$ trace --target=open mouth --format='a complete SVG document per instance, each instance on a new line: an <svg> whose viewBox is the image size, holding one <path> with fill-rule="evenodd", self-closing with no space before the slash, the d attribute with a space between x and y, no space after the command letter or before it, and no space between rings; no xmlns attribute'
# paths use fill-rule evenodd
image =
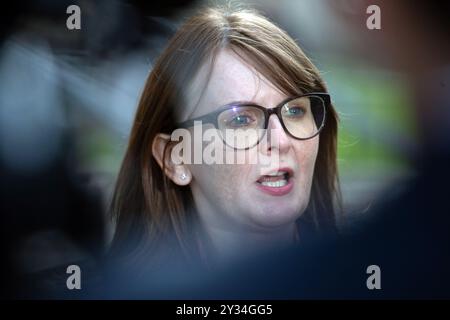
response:
<svg viewBox="0 0 450 320"><path fill-rule="evenodd" d="M274 196L281 196L286 195L292 191L294 184L293 174L293 170L289 168L280 168L260 177L256 182L258 189L267 194Z"/></svg>
<svg viewBox="0 0 450 320"><path fill-rule="evenodd" d="M257 181L260 185L267 187L274 188L280 188L286 186L289 182L289 181L293 174L292 170L288 168L282 168L284 169L279 169L267 174L260 177Z"/></svg>

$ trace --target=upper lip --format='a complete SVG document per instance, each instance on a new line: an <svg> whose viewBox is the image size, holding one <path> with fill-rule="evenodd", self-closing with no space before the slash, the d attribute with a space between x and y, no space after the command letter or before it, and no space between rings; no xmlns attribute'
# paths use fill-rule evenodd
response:
<svg viewBox="0 0 450 320"><path fill-rule="evenodd" d="M283 167L281 168L273 169L265 173L259 177L257 181L259 181L262 177L275 174L279 172L288 173L288 176L291 177L293 176L294 170L289 167Z"/></svg>

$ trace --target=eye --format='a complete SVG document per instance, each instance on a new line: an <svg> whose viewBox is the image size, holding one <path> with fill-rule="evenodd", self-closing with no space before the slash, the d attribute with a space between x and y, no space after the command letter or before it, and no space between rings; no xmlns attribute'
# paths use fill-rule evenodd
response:
<svg viewBox="0 0 450 320"><path fill-rule="evenodd" d="M304 108L300 106L293 106L289 107L285 107L284 109L284 113L287 117L294 118L300 118L304 116L306 112L305 108Z"/></svg>
<svg viewBox="0 0 450 320"><path fill-rule="evenodd" d="M255 120L252 116L245 114L239 114L230 119L227 124L229 124L227 125L234 128L245 127L251 125Z"/></svg>

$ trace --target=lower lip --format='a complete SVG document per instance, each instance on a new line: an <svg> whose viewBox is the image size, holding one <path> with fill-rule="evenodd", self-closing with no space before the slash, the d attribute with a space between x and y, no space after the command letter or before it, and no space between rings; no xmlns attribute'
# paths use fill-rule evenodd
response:
<svg viewBox="0 0 450 320"><path fill-rule="evenodd" d="M282 196L287 194L292 190L294 183L293 185L293 180L290 178L285 186L279 187L271 187L263 185L257 182L257 187L262 191L268 194L275 196Z"/></svg>

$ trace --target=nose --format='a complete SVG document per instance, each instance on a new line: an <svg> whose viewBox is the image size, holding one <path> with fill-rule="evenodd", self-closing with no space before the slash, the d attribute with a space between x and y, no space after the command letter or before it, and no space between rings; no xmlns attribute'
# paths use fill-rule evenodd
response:
<svg viewBox="0 0 450 320"><path fill-rule="evenodd" d="M276 114L272 114L269 118L268 123L265 143L262 146L262 152L268 155L275 149L280 153L286 153L289 149L291 145L290 137L288 135L285 131L280 121L280 120Z"/></svg>

